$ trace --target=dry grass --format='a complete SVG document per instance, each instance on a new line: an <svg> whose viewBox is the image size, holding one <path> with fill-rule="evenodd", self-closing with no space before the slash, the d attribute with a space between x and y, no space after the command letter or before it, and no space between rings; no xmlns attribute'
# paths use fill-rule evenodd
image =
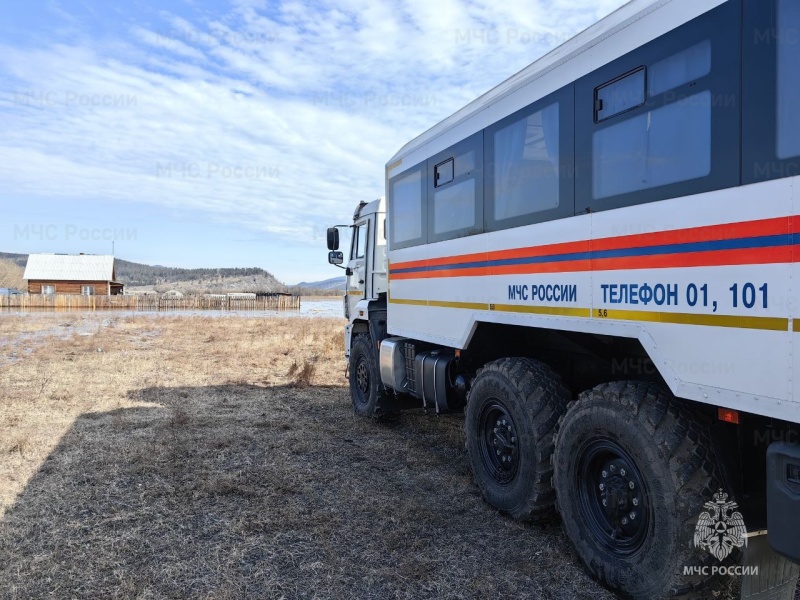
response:
<svg viewBox="0 0 800 600"><path fill-rule="evenodd" d="M342 359L342 322L337 319L256 319L152 316L0 315L0 518L0 598L379 598L614 598L585 575L556 522L544 527L523 526L499 515L482 501L471 478L463 446L462 419L456 415L438 418L410 412L387 424L357 419L351 414Z"/></svg>

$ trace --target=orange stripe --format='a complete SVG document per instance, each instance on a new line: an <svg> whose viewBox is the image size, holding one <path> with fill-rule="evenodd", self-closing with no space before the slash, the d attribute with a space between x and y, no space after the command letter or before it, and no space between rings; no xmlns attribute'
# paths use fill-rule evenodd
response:
<svg viewBox="0 0 800 600"><path fill-rule="evenodd" d="M591 269L599 271L656 268L697 267L722 266L780 263L787 263L792 262L793 250L792 246L747 249L723 250L718 251L662 255L616 258L594 259Z"/></svg>
<svg viewBox="0 0 800 600"><path fill-rule="evenodd" d="M403 269L453 265L468 262L478 262L518 258L539 257L580 252L624 249L694 242L711 241L793 233L800 233L800 216L792 216L753 221L707 226L685 229L603 238L530 247L434 258L393 264L392 269ZM597 263L613 260L636 260L639 265L639 259L625 258L627 259L594 259ZM450 271L438 271L439 276L449 276ZM391 278L412 278L398 274ZM422 278L421 273L415 273L414 278ZM784 262L780 260L770 260L766 262ZM702 266L700 265L673 265L677 266ZM566 269L558 269L550 272L559 272ZM740 252L753 252L748 249Z"/></svg>
<svg viewBox="0 0 800 600"><path fill-rule="evenodd" d="M622 270L630 270L658 268L703 267L787 263L793 262L793 247L789 246L768 248L725 250L708 252L664 255L568 261L546 263L479 267L467 269L454 269L391 274L391 279L395 280L506 275Z"/></svg>
<svg viewBox="0 0 800 600"><path fill-rule="evenodd" d="M593 240L592 250L611 250L708 241L712 241L796 233L800 227L800 221L794 217L780 217L766 220L733 223L692 228L631 235L622 237L602 238Z"/></svg>

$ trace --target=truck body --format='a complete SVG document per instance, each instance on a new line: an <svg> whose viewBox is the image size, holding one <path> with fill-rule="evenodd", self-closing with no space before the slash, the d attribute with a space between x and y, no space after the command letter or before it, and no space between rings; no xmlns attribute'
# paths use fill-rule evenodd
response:
<svg viewBox="0 0 800 600"><path fill-rule="evenodd" d="M597 577L630 597L683 596L712 583L708 560L743 562L766 578L786 572L785 590L793 586L797 567L774 558L764 539L785 559L800 562L800 381L792 375L800 368L797 246L800 179L800 4L789 0L634 0L408 143L386 164L386 198L360 205L354 218L346 300L347 348L354 407L359 414L374 415L410 407L466 412L467 445L476 480L488 503L513 516L538 521L557 507L580 556ZM650 573L654 588L629 582L645 560L665 563L664 572ZM730 535L724 553L701 525L710 513ZM649 544L654 535L670 536L675 546L662 557ZM664 531L654 531L660 513L669 513L675 522ZM748 524L736 534L732 522L735 513ZM677 532L677 523L696 522L695 530ZM656 457L636 430L648 432Z"/></svg>

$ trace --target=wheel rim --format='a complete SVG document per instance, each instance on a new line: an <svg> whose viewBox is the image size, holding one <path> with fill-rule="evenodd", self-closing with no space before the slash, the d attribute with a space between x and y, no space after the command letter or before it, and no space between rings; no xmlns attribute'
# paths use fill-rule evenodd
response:
<svg viewBox="0 0 800 600"><path fill-rule="evenodd" d="M370 380L369 369L365 359L361 357L356 366L355 374L356 376L356 386L361 393L362 397L361 400L364 401L369 396Z"/></svg>
<svg viewBox="0 0 800 600"><path fill-rule="evenodd" d="M647 501L647 493L640 471L628 453L615 440L601 439L588 443L579 455L576 488L579 493L581 514L592 536L609 551L619 556L627 556L635 553L641 548L646 538L650 523L650 508Z"/></svg>
<svg viewBox="0 0 800 600"><path fill-rule="evenodd" d="M486 470L497 482L503 485L507 485L513 480L517 473L519 465L519 453L517 429L509 411L497 400L490 400L483 409L480 416L478 433L481 453Z"/></svg>

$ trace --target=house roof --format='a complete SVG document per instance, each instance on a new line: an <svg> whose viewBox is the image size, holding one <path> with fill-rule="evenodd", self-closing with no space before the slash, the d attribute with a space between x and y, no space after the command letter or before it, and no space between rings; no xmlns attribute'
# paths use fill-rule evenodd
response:
<svg viewBox="0 0 800 600"><path fill-rule="evenodd" d="M67 281L114 281L115 276L114 265L114 256L108 255L73 255L51 254L30 254L23 278L27 280Z"/></svg>

